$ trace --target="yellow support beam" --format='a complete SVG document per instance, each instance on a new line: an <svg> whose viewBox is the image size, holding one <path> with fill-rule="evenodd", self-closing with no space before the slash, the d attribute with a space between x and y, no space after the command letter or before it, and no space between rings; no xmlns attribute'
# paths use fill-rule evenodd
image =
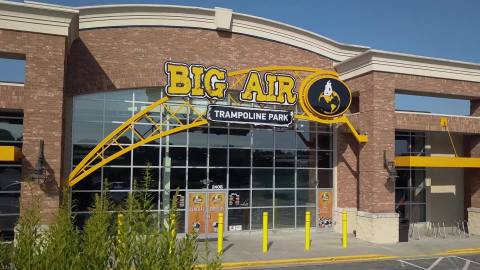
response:
<svg viewBox="0 0 480 270"><path fill-rule="evenodd" d="M395 159L395 167L426 167L449 168L480 168L480 158L463 157L445 156L396 156Z"/></svg>
<svg viewBox="0 0 480 270"><path fill-rule="evenodd" d="M7 162L15 162L20 160L22 156L21 149L17 147L13 146L0 146L0 161Z"/></svg>

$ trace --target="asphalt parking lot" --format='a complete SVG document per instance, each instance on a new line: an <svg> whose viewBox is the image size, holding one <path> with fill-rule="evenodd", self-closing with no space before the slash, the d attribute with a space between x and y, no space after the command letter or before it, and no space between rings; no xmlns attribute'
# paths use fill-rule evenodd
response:
<svg viewBox="0 0 480 270"><path fill-rule="evenodd" d="M418 258L404 259L399 259L382 261L366 262L342 263L314 265L291 266L266 268L267 267L257 268L250 268L253 269L269 269L284 270L288 269L295 270L420 270L418 269L431 270L480 270L480 254L449 256L441 257Z"/></svg>

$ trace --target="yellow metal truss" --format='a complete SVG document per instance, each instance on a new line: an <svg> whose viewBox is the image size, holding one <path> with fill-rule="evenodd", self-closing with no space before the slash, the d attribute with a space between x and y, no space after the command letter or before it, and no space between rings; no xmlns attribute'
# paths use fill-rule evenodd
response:
<svg viewBox="0 0 480 270"><path fill-rule="evenodd" d="M184 131L189 129L207 124L206 111L199 111L189 100L176 104L166 104L168 97L164 97L150 105L130 118L104 138L95 148L90 151L68 176L68 183L71 187L95 171L117 158L143 145L163 137ZM250 69L246 69L230 72L228 72L229 79L233 81L228 88L235 89L240 89L243 81L251 70L255 70L260 72L275 71L275 72L284 71L294 76L297 81L301 81L308 80L319 75L330 75L338 77L337 73L332 71L316 68L293 66L267 66ZM304 114L296 114L294 118L326 124L341 123L346 124L359 142L367 142L367 135L359 135L345 115L334 119L321 119ZM123 145L119 142L122 136L128 132L132 132L135 139L131 145ZM232 95L228 95L227 101L231 104L236 105L243 103ZM149 124L151 128L143 132L138 129L140 123L145 124ZM190 114L189 122L185 116L186 112Z"/></svg>

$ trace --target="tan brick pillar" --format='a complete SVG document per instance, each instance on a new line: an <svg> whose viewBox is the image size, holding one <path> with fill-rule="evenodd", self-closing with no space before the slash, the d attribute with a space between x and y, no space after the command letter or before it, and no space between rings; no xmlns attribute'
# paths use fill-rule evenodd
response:
<svg viewBox="0 0 480 270"><path fill-rule="evenodd" d="M384 165L384 150L387 150L387 160L394 160L395 126L395 109L394 99L395 89L394 80L389 79L390 75L386 73L372 72L347 82L352 88L360 92L360 111L359 120L361 124L361 132L367 132L369 141L360 146L359 155L358 211L357 216L357 237L374 243L393 243L398 242L398 214L394 212L395 198L394 183L388 179L389 174Z"/></svg>
<svg viewBox="0 0 480 270"><path fill-rule="evenodd" d="M480 169L467 168L464 173L464 193L464 203L469 224L470 233L480 235ZM465 143L465 152L467 156L476 157L480 157L480 135L471 135L464 138ZM471 116L480 116L480 100L471 100Z"/></svg>
<svg viewBox="0 0 480 270"><path fill-rule="evenodd" d="M35 204L39 205L41 211L43 224L49 224L59 208L59 185L64 178L62 165L63 141L63 128L64 124L63 113L63 99L66 41L65 37L37 34L29 34L26 43L26 79L24 95L24 120L23 153L24 157L23 166L23 179L21 193L21 215L28 208ZM45 168L51 181L41 184L37 181L28 181L37 162L39 153L39 142L42 138L44 142Z"/></svg>

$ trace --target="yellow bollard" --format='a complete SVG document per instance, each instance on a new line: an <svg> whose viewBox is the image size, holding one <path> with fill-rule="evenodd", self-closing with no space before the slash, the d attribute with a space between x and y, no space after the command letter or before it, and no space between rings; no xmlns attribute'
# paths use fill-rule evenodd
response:
<svg viewBox="0 0 480 270"><path fill-rule="evenodd" d="M347 212L344 210L343 209L342 216L342 248L347 248Z"/></svg>
<svg viewBox="0 0 480 270"><path fill-rule="evenodd" d="M224 219L224 215L223 213L219 213L218 218L218 230L217 247L217 251L219 255L222 255L223 251L223 235Z"/></svg>
<svg viewBox="0 0 480 270"><path fill-rule="evenodd" d="M263 212L263 234L262 249L263 253L267 253L268 249L268 212Z"/></svg>
<svg viewBox="0 0 480 270"><path fill-rule="evenodd" d="M308 251L310 250L310 236L311 220L311 216L309 211L306 211L305 218L305 250Z"/></svg>

